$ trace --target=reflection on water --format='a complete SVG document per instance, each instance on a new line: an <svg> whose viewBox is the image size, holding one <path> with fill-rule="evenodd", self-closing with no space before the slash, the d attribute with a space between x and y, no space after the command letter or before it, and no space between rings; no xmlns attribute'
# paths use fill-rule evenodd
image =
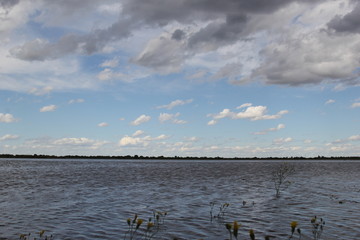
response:
<svg viewBox="0 0 360 240"><path fill-rule="evenodd" d="M295 162L296 173L290 179L293 183L278 200L273 197L275 193L271 181L271 172L279 163L275 162L217 161L116 161L82 160L12 160L2 159L0 163L0 238L17 239L20 233L34 232L45 229L53 233L58 240L69 239L123 239L127 226L126 219L136 214L145 219L152 216L152 210L167 211L166 223L154 239L206 239L213 240L226 239L228 235L223 223L237 220L240 224L240 238L248 238L248 230L252 227L260 240L266 234L276 237L275 239L286 239L290 232L290 221L297 221L304 234L303 240L311 236L311 228L310 219L315 215L324 218L326 223L322 239L360 239L360 186L359 182L360 162L331 161L327 162ZM224 203L230 203L224 219L210 221L210 202L214 202L219 206ZM247 202L244 207L243 201Z"/></svg>

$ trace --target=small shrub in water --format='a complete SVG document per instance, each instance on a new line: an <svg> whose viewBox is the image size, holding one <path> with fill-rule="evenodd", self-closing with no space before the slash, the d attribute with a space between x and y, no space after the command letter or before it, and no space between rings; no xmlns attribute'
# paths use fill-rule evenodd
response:
<svg viewBox="0 0 360 240"><path fill-rule="evenodd" d="M272 172L272 181L273 181L276 192L276 196L277 198L281 196L280 195L281 191L287 189L291 183L290 181L286 181L287 178L295 172L295 170L294 166L290 165L289 164L285 162L286 163L282 163L276 170Z"/></svg>

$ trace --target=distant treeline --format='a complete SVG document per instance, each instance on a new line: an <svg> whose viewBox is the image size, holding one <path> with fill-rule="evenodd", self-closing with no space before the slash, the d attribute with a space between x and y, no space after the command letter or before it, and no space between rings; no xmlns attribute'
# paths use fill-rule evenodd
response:
<svg viewBox="0 0 360 240"><path fill-rule="evenodd" d="M297 157L234 157L230 158L226 157L209 157L205 156L199 157L186 156L188 157L174 156L146 156L136 155L114 156L105 156L99 155L95 156L75 155L67 155L61 156L53 155L35 154L31 155L27 154L0 154L0 158L32 158L41 159L39 158L46 159L161 159L173 159L196 160L340 160L360 160L360 156L334 156L328 157L324 156L310 157L301 157L303 156Z"/></svg>

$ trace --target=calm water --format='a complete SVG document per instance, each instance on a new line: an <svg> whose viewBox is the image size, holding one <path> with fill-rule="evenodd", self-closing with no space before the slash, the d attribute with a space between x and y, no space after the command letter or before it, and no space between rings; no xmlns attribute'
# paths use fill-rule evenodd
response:
<svg viewBox="0 0 360 240"><path fill-rule="evenodd" d="M127 228L126 219L137 213L141 218L148 219L154 210L169 212L158 234L152 239L203 239L216 240L229 239L223 223L237 220L240 224L240 239L248 239L248 229L254 229L258 240L267 234L279 239L288 239L291 221L297 221L303 233L303 239L310 239L311 235L310 219L315 215L324 218L326 223L322 239L360 239L360 162L343 161L321 162L295 162L296 173L288 179L294 183L277 199L273 198L275 193L271 181L271 171L278 166L280 162L212 161L107 161L85 160L0 160L0 238L9 239L18 239L19 234L38 231L44 229L53 234L57 240L70 239L107 239L111 240L123 239ZM231 203L223 219L210 220L210 202L216 202L214 212L218 212L218 207L224 203ZM243 201L248 202L243 207Z"/></svg>

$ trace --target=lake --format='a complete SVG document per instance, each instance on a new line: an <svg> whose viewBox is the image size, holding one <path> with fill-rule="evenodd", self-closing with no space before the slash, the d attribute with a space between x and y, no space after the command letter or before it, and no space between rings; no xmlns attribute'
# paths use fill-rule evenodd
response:
<svg viewBox="0 0 360 240"><path fill-rule="evenodd" d="M143 239L141 228L146 228L147 219L153 216L153 211L168 212L157 233L152 239L202 239L215 240L230 239L224 224L236 220L240 224L239 239L249 239L249 229L253 229L257 239L263 239L266 234L274 237L270 239L288 239L291 231L290 222L297 221L302 233L302 240L312 239L312 226L310 221L315 215L326 220L321 239L333 240L344 239L360 239L360 162L352 161L296 161L288 163L295 167L295 173L288 178L292 183L277 199L270 174L282 163L275 161L244 161L138 160L122 160L0 159L0 239L18 239L21 233L37 232L44 229L57 240L74 239L106 239L110 240L123 239L128 228L127 220L137 214L144 222L134 239ZM211 203L213 202L213 215L217 215L220 205L230 203L223 217L210 219ZM296 233L294 239L298 239Z"/></svg>

